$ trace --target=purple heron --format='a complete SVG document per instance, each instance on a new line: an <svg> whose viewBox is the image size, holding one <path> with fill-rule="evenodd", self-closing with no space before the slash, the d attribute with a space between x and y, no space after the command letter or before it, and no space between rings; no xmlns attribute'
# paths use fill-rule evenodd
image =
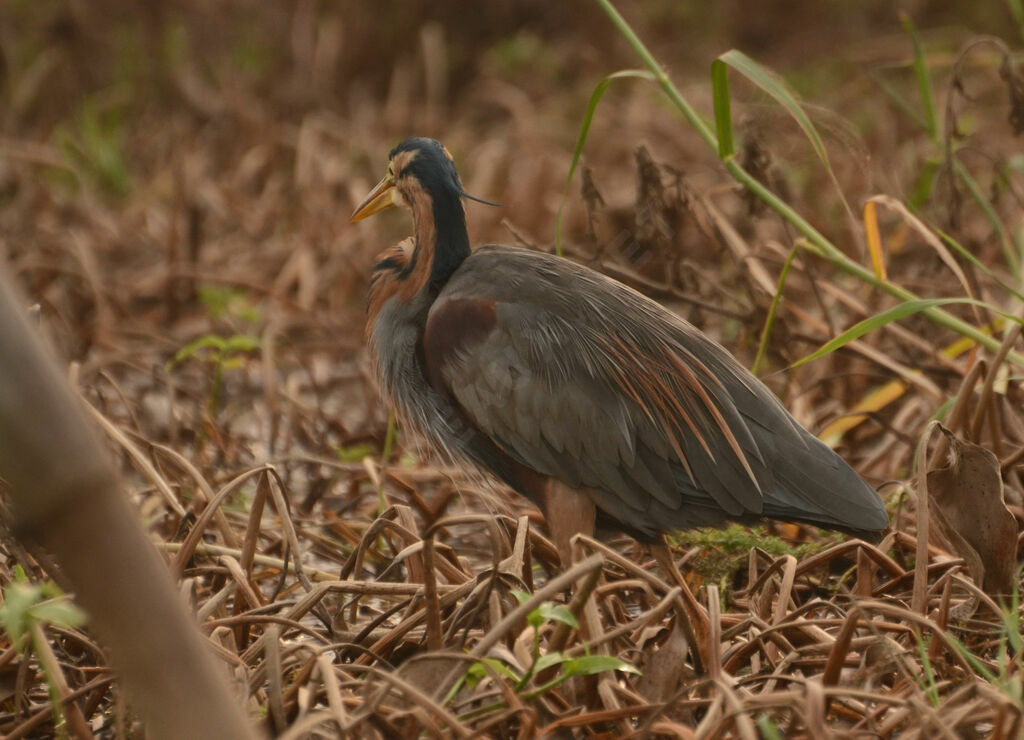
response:
<svg viewBox="0 0 1024 740"><path fill-rule="evenodd" d="M775 395L720 346L684 320L634 290L585 267L551 255L509 246L487 245L471 251L462 200L466 195L449 152L436 140L412 137L390 151L387 174L355 209L354 222L397 204L412 211L414 238L382 252L373 268L366 333L380 388L402 419L446 456L489 472L541 507L564 563L570 538L579 531L592 535L595 525L626 532L641 542L656 543L664 532L769 518L814 524L874 540L890 523L879 495L835 453L795 421Z"/></svg>

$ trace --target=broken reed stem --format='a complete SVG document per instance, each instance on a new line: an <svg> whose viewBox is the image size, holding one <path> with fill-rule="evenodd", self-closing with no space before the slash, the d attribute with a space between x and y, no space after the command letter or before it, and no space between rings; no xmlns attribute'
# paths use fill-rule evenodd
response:
<svg viewBox="0 0 1024 740"><path fill-rule="evenodd" d="M423 555L424 577L423 581L424 593L424 608L426 616L427 645L429 650L436 651L443 649L443 635L435 569L434 568L435 553L433 533L429 533L423 541Z"/></svg>

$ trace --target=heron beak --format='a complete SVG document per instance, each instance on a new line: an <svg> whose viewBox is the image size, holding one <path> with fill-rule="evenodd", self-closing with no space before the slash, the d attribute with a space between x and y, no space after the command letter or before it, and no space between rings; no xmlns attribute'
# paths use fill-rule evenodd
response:
<svg viewBox="0 0 1024 740"><path fill-rule="evenodd" d="M395 185L394 181L390 175L386 175L381 180L356 208L351 217L350 221L354 223L386 209L394 205Z"/></svg>

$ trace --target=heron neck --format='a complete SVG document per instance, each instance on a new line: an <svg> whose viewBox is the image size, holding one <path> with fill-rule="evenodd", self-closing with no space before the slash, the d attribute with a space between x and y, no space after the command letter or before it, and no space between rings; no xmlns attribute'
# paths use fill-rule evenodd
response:
<svg viewBox="0 0 1024 740"><path fill-rule="evenodd" d="M461 198L458 194L446 191L435 195L432 199L429 213L419 213L414 209L414 226L418 253L423 247L427 253L416 255L420 259L426 259L430 261L429 287L438 291L471 253L470 245Z"/></svg>

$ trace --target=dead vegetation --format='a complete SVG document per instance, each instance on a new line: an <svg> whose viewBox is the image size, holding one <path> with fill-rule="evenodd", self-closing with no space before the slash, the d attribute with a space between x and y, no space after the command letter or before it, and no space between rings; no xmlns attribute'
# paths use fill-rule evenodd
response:
<svg viewBox="0 0 1024 740"><path fill-rule="evenodd" d="M246 25L230 6L127 16L123 42L78 8L6 9L20 37L3 37L5 110L0 145L0 256L70 370L69 376L118 461L136 508L246 706L267 732L286 737L545 736L772 737L1017 737L1022 731L1019 539L1022 519L1024 439L1019 333L1024 167L1019 155L1020 56L1012 42L973 44L967 32L924 34L937 103L929 110L918 101L911 39L886 15L871 42L851 40L838 70L821 60L773 56L787 74L803 74L813 120L826 139L840 195L795 123L756 90L739 86L733 104L745 167L866 266L863 202L874 195L886 276L924 298L975 298L945 309L996 337L996 350L980 348L915 313L859 337L814 362L781 372L851 326L897 304L804 249L794 228L740 190L655 94L638 84L616 86L599 108L561 221L565 252L671 305L763 374L797 417L840 451L889 501L893 530L877 547L790 525L680 537L673 555L701 605L695 633L686 635L680 589L627 537L578 542L575 564L562 570L536 511L505 492L482 489L390 429L368 375L362 339L363 294L372 255L409 229L401 217L357 230L346 224L352 206L376 179L390 144L407 134L438 135L456 155L469 193L506 203L504 210L470 206L470 226L477 242L514 240L550 250L574 137L590 91L602 75L636 63L596 19L567 34L529 3L520 19L486 15L478 38L445 2L435 23L415 22L396 5L381 5L396 56L383 68L362 69L378 28L363 9L347 15L299 1ZM49 590L16 615L45 636L43 652L6 637L0 648L0 732L9 737L137 735L124 695L92 635L72 617L40 608ZM6 528L0 547L5 619L15 618L12 583L62 581L44 552L24 550ZM705 62L736 41L708 46L698 73L674 65L671 76L706 110L711 110ZM671 54L670 18L652 2L646 30ZM941 418L948 434L929 432L932 418Z"/></svg>

